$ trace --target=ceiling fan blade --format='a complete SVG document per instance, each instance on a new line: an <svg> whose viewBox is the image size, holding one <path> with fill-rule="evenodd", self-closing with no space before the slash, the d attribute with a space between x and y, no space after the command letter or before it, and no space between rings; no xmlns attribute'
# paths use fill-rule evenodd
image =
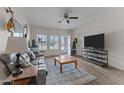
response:
<svg viewBox="0 0 124 93"><path fill-rule="evenodd" d="M58 21L58 23L61 23L61 21Z"/></svg>
<svg viewBox="0 0 124 93"><path fill-rule="evenodd" d="M69 19L78 19L78 17L69 17Z"/></svg>
<svg viewBox="0 0 124 93"><path fill-rule="evenodd" d="M65 19L63 17L62 19L57 22L59 23L63 23L61 22Z"/></svg>

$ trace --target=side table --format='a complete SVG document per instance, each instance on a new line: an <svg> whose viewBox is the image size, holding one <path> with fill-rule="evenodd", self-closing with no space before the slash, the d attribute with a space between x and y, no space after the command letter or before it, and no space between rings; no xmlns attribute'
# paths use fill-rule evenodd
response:
<svg viewBox="0 0 124 93"><path fill-rule="evenodd" d="M13 78L12 74L4 81L8 82L11 82L13 86L14 85L28 85L32 80L36 80L36 78L38 70L35 66L30 66L22 69L24 70L23 73L20 74L14 77Z"/></svg>

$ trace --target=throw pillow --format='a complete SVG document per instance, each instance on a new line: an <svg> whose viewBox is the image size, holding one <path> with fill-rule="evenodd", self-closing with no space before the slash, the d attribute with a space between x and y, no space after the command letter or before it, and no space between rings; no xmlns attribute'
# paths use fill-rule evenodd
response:
<svg viewBox="0 0 124 93"><path fill-rule="evenodd" d="M26 52L22 54L21 54L20 58L21 58L27 62L30 62L30 58Z"/></svg>
<svg viewBox="0 0 124 93"><path fill-rule="evenodd" d="M16 63L12 63L8 64L8 66L11 72L13 72L14 68L15 70L15 65L14 64Z"/></svg>
<svg viewBox="0 0 124 93"><path fill-rule="evenodd" d="M35 59L36 57L34 53L32 52L34 51L29 50L31 51L27 51L27 53L30 57L31 61Z"/></svg>
<svg viewBox="0 0 124 93"><path fill-rule="evenodd" d="M10 58L9 54L1 54L0 56L0 60L5 66L9 73L11 73L11 71L8 65L9 63L10 65Z"/></svg>
<svg viewBox="0 0 124 93"><path fill-rule="evenodd" d="M22 67L27 67L32 65L32 64L21 57L20 58L19 60Z"/></svg>
<svg viewBox="0 0 124 93"><path fill-rule="evenodd" d="M21 53L20 60L20 62L22 66L22 67L26 67L31 65L30 61L31 61L29 56L25 51L22 55Z"/></svg>
<svg viewBox="0 0 124 93"><path fill-rule="evenodd" d="M11 55L10 53L10 58L11 62L15 62L17 59L16 53L12 53Z"/></svg>
<svg viewBox="0 0 124 93"><path fill-rule="evenodd" d="M0 55L0 59L2 59L5 63L6 61L6 64L10 63L11 59L10 60L10 55L5 53Z"/></svg>

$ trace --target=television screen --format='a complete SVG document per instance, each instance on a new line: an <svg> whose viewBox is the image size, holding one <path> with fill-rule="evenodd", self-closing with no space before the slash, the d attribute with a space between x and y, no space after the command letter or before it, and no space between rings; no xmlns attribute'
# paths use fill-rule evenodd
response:
<svg viewBox="0 0 124 93"><path fill-rule="evenodd" d="M84 37L84 46L87 47L97 48L101 48L104 49L104 34L98 34L96 35L88 36Z"/></svg>

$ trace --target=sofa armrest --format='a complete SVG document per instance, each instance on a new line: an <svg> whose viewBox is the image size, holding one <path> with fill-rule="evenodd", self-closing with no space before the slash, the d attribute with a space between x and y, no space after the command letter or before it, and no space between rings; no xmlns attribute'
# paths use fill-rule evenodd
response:
<svg viewBox="0 0 124 93"><path fill-rule="evenodd" d="M45 85L46 83L46 81L47 71L43 69L39 69L41 70L38 70L37 81L37 85Z"/></svg>

